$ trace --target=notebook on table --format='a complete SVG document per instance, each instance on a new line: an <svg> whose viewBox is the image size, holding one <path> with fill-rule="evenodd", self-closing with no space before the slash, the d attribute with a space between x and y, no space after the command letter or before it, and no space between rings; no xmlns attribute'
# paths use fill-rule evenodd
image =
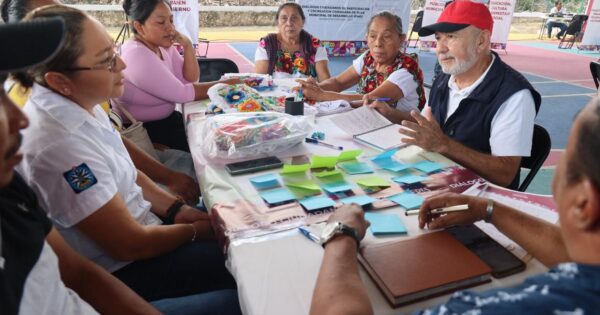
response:
<svg viewBox="0 0 600 315"><path fill-rule="evenodd" d="M358 108L337 116L330 118L335 125L347 133L352 135L354 140L383 151L407 145L401 141L405 136L399 133L399 129L405 128L391 122L377 111L367 106L363 106Z"/></svg>
<svg viewBox="0 0 600 315"><path fill-rule="evenodd" d="M491 277L491 269L479 258L453 237L446 230L423 235L410 239L364 246L360 250L359 261L391 305L395 307L490 281Z"/></svg>

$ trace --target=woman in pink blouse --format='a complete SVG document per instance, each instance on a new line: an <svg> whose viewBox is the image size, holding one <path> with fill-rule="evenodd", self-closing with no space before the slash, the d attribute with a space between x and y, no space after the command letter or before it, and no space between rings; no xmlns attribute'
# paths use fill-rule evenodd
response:
<svg viewBox="0 0 600 315"><path fill-rule="evenodd" d="M132 26L135 37L122 46L121 57L128 66L124 71L125 79L125 93L117 100L138 120L143 121L152 141L172 148L189 152L181 113L175 111L175 103L183 103L207 98L207 89L218 82L198 83L200 72L191 40L176 31L173 21L173 17L169 2L162 0L125 0L122 6L132 22ZM183 48L183 56L181 56L173 44L179 43ZM221 81L223 83L239 83L239 79Z"/></svg>

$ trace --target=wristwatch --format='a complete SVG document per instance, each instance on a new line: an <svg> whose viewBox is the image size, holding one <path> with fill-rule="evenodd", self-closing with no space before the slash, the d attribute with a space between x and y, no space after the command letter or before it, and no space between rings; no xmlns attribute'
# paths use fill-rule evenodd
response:
<svg viewBox="0 0 600 315"><path fill-rule="evenodd" d="M176 215L180 212L181 208L186 204L182 197L180 196L176 196L176 199L167 210L166 213L167 214L163 221L166 225L174 224L175 219Z"/></svg>
<svg viewBox="0 0 600 315"><path fill-rule="evenodd" d="M339 222L335 222L327 223L322 232L321 237L321 245L325 248L326 243L334 238L339 235L346 235L352 237L356 242L358 248L360 244L360 239L357 231L353 228L338 221Z"/></svg>

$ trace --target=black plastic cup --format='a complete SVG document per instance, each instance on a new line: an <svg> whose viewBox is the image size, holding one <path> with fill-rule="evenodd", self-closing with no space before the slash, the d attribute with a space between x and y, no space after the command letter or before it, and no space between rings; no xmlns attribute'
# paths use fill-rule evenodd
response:
<svg viewBox="0 0 600 315"><path fill-rule="evenodd" d="M295 97L287 97L285 101L285 113L292 115L303 115L304 103L303 101L295 101Z"/></svg>

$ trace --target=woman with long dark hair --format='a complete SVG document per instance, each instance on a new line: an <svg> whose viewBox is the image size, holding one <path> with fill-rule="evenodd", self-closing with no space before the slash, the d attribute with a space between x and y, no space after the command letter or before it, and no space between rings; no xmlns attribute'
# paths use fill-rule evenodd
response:
<svg viewBox="0 0 600 315"><path fill-rule="evenodd" d="M77 9L56 5L35 9L28 17L33 20L59 16L66 21L65 43L49 61L14 76L23 86L33 88L24 110L31 122L30 127L23 131L23 162L20 167L24 178L40 199L40 203L60 233L75 250L113 274L148 301L155 301L167 298L193 297L189 303L207 306L188 309L195 314L205 314L209 310L221 314L223 307L234 314L239 313L234 281L224 266L224 258L214 239L211 225L207 214L186 205L182 200L159 188L144 174L136 169L125 148L118 132L112 127L106 114L97 103L119 96L123 91L123 71L126 66L114 49L113 41L99 22Z"/></svg>
<svg viewBox="0 0 600 315"><path fill-rule="evenodd" d="M183 103L207 98L207 89L218 82L198 83L200 72L192 42L188 38L177 31L173 23L173 16L169 2L165 0L124 0L123 7L131 22L134 38L126 42L121 49L121 57L129 67L124 71L125 79L124 93L118 100L137 120L143 121L152 142L165 145L170 148L189 152L185 130L181 113L175 110L176 103ZM238 78L220 81L224 83L239 83ZM177 42L183 49L182 57L174 45Z"/></svg>
<svg viewBox="0 0 600 315"><path fill-rule="evenodd" d="M310 76L322 81L328 79L330 75L328 64L327 52L318 39L314 37L303 29L305 21L305 16L301 6L295 3L285 3L280 6L276 14L276 20L278 31L277 33L272 33L261 39L257 48L255 56L256 73L270 74L277 78L285 78L292 77L301 78Z"/></svg>

